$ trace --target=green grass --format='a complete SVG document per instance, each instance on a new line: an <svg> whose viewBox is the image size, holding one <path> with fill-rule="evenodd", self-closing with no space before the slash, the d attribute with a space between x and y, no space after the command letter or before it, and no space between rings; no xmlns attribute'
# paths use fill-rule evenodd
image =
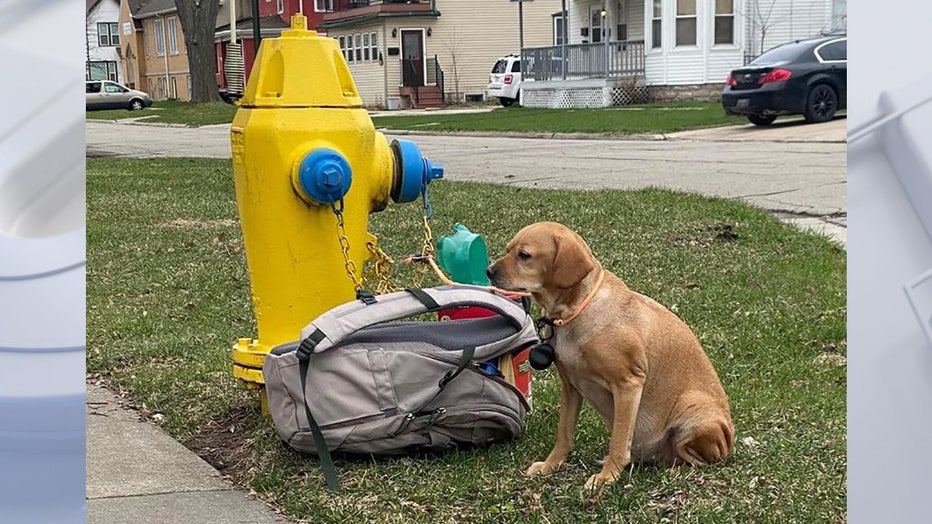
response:
<svg viewBox="0 0 932 524"><path fill-rule="evenodd" d="M429 113L415 116L374 116L373 121L377 127L395 130L564 133L632 134L655 133L667 133L697 128L746 123L746 120L725 115L720 103L711 102L696 102L692 103L664 104L597 109L546 109L515 107L500 109L487 113L447 114L434 115Z"/></svg>
<svg viewBox="0 0 932 524"><path fill-rule="evenodd" d="M310 522L635 522L774 523L846 521L846 260L844 251L824 238L785 226L764 212L736 202L659 190L582 192L537 190L443 181L432 185L435 236L459 220L484 235L494 255L518 228L535 220L554 219L572 226L589 240L596 255L630 285L671 308L692 326L713 361L731 401L738 442L734 456L713 467L668 469L632 465L616 485L594 496L580 489L606 452L608 434L594 410L585 406L577 431L576 448L564 469L550 478L525 479L522 473L532 461L543 459L554 441L559 384L553 369L534 375L534 411L524 437L516 442L438 456L369 461L337 460L345 494L337 496L326 491L317 461L282 447L269 420L260 416L257 396L233 381L228 348L237 337L253 335L255 328L229 161L181 159L88 159L88 273L87 277L88 371L127 392L146 413L159 412L163 427L261 497ZM418 205L394 205L371 218L384 249L397 257L416 250L420 232Z"/></svg>
<svg viewBox="0 0 932 524"><path fill-rule="evenodd" d="M130 118L143 118L142 122L182 124L194 127L208 125L228 123L232 122L237 107L223 102L193 103L171 100L154 103L152 107L139 111L117 110L87 111L85 116L89 119L97 119L114 120Z"/></svg>

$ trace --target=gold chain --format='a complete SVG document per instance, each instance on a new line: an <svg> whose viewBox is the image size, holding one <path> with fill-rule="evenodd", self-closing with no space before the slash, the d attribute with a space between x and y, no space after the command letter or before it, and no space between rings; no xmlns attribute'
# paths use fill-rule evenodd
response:
<svg viewBox="0 0 932 524"><path fill-rule="evenodd" d="M369 285L375 282L376 294L385 294L401 290L391 284L391 267L394 262L381 248L376 241L367 243L367 247L372 257L372 275L367 275Z"/></svg>
<svg viewBox="0 0 932 524"><path fill-rule="evenodd" d="M349 250L350 248L348 239L346 235L342 207L338 208L334 204L333 211L337 218L338 236L345 265L345 269L348 276L352 282L357 293L364 288L361 281L357 276L357 269L355 264L349 256Z"/></svg>

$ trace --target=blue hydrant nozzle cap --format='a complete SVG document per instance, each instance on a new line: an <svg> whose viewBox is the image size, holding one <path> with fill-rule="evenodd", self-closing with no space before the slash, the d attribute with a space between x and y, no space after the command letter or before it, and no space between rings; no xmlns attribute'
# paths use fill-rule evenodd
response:
<svg viewBox="0 0 932 524"><path fill-rule="evenodd" d="M392 198L396 203L409 202L416 200L430 181L439 178L443 178L444 169L442 164L432 162L422 155L417 145L412 141L400 139L392 140L391 146L397 161L396 165L398 170L395 174L396 180L393 185Z"/></svg>
<svg viewBox="0 0 932 524"><path fill-rule="evenodd" d="M339 200L347 194L352 182L352 173L351 166L343 155L336 151L328 148L319 148L308 153L301 161L298 168L297 182L298 188L305 196L321 204L328 204Z"/></svg>

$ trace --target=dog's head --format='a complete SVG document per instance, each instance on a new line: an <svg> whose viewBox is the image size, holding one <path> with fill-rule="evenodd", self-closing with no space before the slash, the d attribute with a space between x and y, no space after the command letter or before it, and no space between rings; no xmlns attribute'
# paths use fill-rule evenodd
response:
<svg viewBox="0 0 932 524"><path fill-rule="evenodd" d="M590 248L580 236L564 225L553 222L538 222L521 229L508 244L506 248L506 254L488 267L487 273L494 286L504 289L537 293L574 287L589 273L595 268L595 262Z"/></svg>

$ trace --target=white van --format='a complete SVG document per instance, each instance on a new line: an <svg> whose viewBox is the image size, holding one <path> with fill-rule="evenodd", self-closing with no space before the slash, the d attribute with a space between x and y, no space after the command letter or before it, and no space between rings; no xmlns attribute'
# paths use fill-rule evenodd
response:
<svg viewBox="0 0 932 524"><path fill-rule="evenodd" d="M522 81L521 70L521 61L520 56L512 54L499 59L493 67L490 76L490 82L487 87L488 93L488 97L497 97L504 107L510 106L519 100L520 94L520 86Z"/></svg>

